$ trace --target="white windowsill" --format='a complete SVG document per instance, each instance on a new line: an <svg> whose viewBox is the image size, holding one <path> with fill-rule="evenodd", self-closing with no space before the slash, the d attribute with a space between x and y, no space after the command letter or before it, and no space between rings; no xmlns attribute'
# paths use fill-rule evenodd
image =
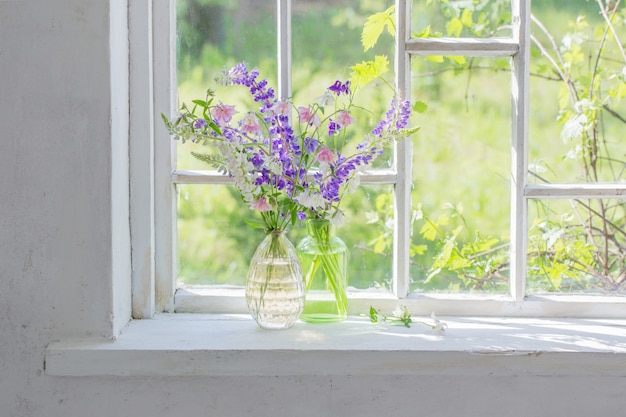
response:
<svg viewBox="0 0 626 417"><path fill-rule="evenodd" d="M449 326L444 335L436 335L426 326L416 323L410 328L373 324L364 318L351 318L341 323L322 325L298 323L290 329L278 331L261 330L250 317L189 314L162 314L151 320L133 320L115 341L90 340L56 342L47 347L45 364L46 374L60 376L252 376L317 375L601 375L626 376L626 320L450 318L443 319Z"/></svg>

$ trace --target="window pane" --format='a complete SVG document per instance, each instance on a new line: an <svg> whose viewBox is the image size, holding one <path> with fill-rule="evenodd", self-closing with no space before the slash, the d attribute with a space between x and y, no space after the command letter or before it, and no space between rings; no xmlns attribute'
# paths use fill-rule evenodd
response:
<svg viewBox="0 0 626 417"><path fill-rule="evenodd" d="M598 2L590 2L583 0L572 0L567 2L553 1L532 2L533 13L537 20L531 25L534 36L531 63L530 137L529 183L619 182L625 180L626 154L626 142L622 136L626 123L626 106L623 99L626 95L626 87L623 69L626 58L623 48L618 45L601 14ZM626 32L623 19L614 19L612 25L622 45L626 40Z"/></svg>
<svg viewBox="0 0 626 417"><path fill-rule="evenodd" d="M249 263L254 251L263 238L262 231L249 228L244 219L255 216L241 200L237 191L233 186L221 185L178 185L178 242L179 270L178 285L244 285ZM393 208L392 185L378 186L363 186L345 199L343 208L345 215L344 224L337 228L337 234L346 244L349 250L348 267L348 285L350 289L389 289L391 285ZM289 238L295 246L305 236L306 230L303 222L287 232Z"/></svg>
<svg viewBox="0 0 626 417"><path fill-rule="evenodd" d="M622 200L607 199L601 200L578 199L580 200L531 200L529 204L528 293L532 294L553 293L617 294L626 295L626 202Z"/></svg>
<svg viewBox="0 0 626 417"><path fill-rule="evenodd" d="M240 62L246 62L250 68L258 68L262 76L276 87L277 61L276 0L214 0L209 2L201 0L177 0L177 71L178 99L180 103L189 103L194 99L204 99L208 88L214 89L219 100L230 105L237 105L239 109L255 109L255 105L245 92L245 87L225 89L216 85L214 78L217 73ZM177 169L208 169L206 165L189 156L189 151L178 147ZM210 148L202 151L210 153Z"/></svg>
<svg viewBox="0 0 626 417"><path fill-rule="evenodd" d="M348 249L348 265L347 278L349 290L374 290L389 291L391 287L393 252L392 248L394 212L393 207L393 185L365 185L360 187L352 194L347 195L342 201L342 209L345 215L343 224L336 229L336 234L346 245ZM306 232L304 224L298 226L289 234L295 244L304 237Z"/></svg>
<svg viewBox="0 0 626 417"><path fill-rule="evenodd" d="M412 202L414 211L411 248L411 289L418 292L437 291L460 292L508 292L509 261L511 112L510 107L510 72L501 69L502 61L490 59L474 59L462 70L448 71L443 69L429 71L431 63L425 59L413 61L413 99L425 102L428 108L424 114L417 116L416 121L422 128L413 138L414 157Z"/></svg>
<svg viewBox="0 0 626 417"><path fill-rule="evenodd" d="M234 186L218 185L177 185L178 195L178 285L215 285L219 284L244 285L249 262L257 246L263 238L263 232L251 229L243 220L254 215L242 202Z"/></svg>
<svg viewBox="0 0 626 417"><path fill-rule="evenodd" d="M377 55L386 56L389 63L389 70L384 76L389 85L379 80L374 81L358 91L354 103L352 115L357 120L346 129L347 135L345 142L348 148L354 148L376 125L383 118L393 96L394 75L393 70L393 58L394 38L387 33L383 33L375 47L365 52L361 42L361 36L364 22L368 16L383 11L388 7L384 1L365 2L358 0L309 1L293 0L292 38L293 53L293 97L296 106L307 106L317 102L326 89L338 80L344 82L351 78L351 67L364 61L373 61ZM387 152L374 163L373 167L390 167L392 163L391 152Z"/></svg>
<svg viewBox="0 0 626 417"><path fill-rule="evenodd" d="M412 37L473 37L477 38L500 37L511 37L511 0L450 1L435 1L413 0L412 5Z"/></svg>

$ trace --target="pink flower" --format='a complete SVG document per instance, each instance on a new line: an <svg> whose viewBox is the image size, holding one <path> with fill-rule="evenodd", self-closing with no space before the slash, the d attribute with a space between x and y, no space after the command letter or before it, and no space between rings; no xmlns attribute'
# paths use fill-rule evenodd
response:
<svg viewBox="0 0 626 417"><path fill-rule="evenodd" d="M321 162L323 162L330 163L334 161L335 157L334 153L328 148L327 147L323 147L319 152L317 156L317 160Z"/></svg>
<svg viewBox="0 0 626 417"><path fill-rule="evenodd" d="M301 121L307 123L312 126L319 127L321 124L321 120L318 114L312 112L310 107L298 107L298 111Z"/></svg>
<svg viewBox="0 0 626 417"><path fill-rule="evenodd" d="M261 212L268 211L272 210L272 208L265 196L262 196L252 204L252 208Z"/></svg>
<svg viewBox="0 0 626 417"><path fill-rule="evenodd" d="M233 115L237 113L234 106L226 105L220 102L217 106L212 109L212 115L215 121L219 125L225 125L231 120Z"/></svg>
<svg viewBox="0 0 626 417"><path fill-rule="evenodd" d="M285 101L279 101L274 104L274 105L272 109L275 113L275 114L287 116L289 115L290 107L290 106L289 102Z"/></svg>
<svg viewBox="0 0 626 417"><path fill-rule="evenodd" d="M350 125L354 122L354 118L346 111L342 111L337 114L336 119L337 123L338 123L343 127L349 126Z"/></svg>
<svg viewBox="0 0 626 417"><path fill-rule="evenodd" d="M257 118L254 113L250 112L243 117L242 122L242 127L243 131L247 134L260 134L262 129Z"/></svg>

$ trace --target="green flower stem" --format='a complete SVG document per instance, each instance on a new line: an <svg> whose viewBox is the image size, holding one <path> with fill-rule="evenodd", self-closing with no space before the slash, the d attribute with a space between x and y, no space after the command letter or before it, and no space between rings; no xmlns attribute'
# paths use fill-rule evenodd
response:
<svg viewBox="0 0 626 417"><path fill-rule="evenodd" d="M343 253L333 253L333 249L330 243L330 226L326 225L321 227L309 227L309 233L319 246L320 253L314 256L312 263L305 277L306 290L308 291L312 283L313 278L321 265L326 276L327 282L335 297L337 308L339 314L347 314L347 298L345 288L345 274L341 257L346 255Z"/></svg>

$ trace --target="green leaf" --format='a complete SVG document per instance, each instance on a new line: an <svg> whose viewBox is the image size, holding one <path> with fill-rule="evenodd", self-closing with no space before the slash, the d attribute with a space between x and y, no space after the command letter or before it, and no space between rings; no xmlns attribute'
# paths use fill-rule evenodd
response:
<svg viewBox="0 0 626 417"><path fill-rule="evenodd" d="M418 113L423 113L428 109L428 105L425 102L421 101L416 101L413 106L413 110Z"/></svg>
<svg viewBox="0 0 626 417"><path fill-rule="evenodd" d="M213 121L209 121L208 124L209 128L210 126L212 130L220 136L223 136L222 132L218 125L214 122Z"/></svg>
<svg viewBox="0 0 626 417"><path fill-rule="evenodd" d="M383 254L387 246L386 239L384 235L380 235L373 241L369 243L374 243L373 248L374 253L379 254Z"/></svg>
<svg viewBox="0 0 626 417"><path fill-rule="evenodd" d="M380 36L385 29L393 36L395 36L395 25L394 16L395 6L391 6L386 11L374 14L368 17L364 26L361 37L361 41L365 51L373 47L377 42Z"/></svg>
<svg viewBox="0 0 626 417"><path fill-rule="evenodd" d="M411 245L410 250L410 256L412 256L423 255L426 251L428 249L427 245Z"/></svg>
<svg viewBox="0 0 626 417"><path fill-rule="evenodd" d="M466 58L463 56L446 56L446 58L459 65L465 65L467 62Z"/></svg>
<svg viewBox="0 0 626 417"><path fill-rule="evenodd" d="M255 218L247 218L243 221L250 227L256 229L265 229L267 226L265 222L263 220Z"/></svg>
<svg viewBox="0 0 626 417"><path fill-rule="evenodd" d="M374 61L364 61L351 67L352 71L351 78L351 84L357 87L362 87L385 73L389 70L389 62L386 56L376 56Z"/></svg>
<svg viewBox="0 0 626 417"><path fill-rule="evenodd" d="M193 102L193 103L201 107L206 108L207 106L207 102L203 100L196 99L191 101Z"/></svg>
<svg viewBox="0 0 626 417"><path fill-rule="evenodd" d="M374 307L370 306L369 315L370 317L370 321L373 323L377 323L378 321L378 312Z"/></svg>
<svg viewBox="0 0 626 417"><path fill-rule="evenodd" d="M444 57L442 56L426 56L426 58L430 61L438 63L440 63L444 62Z"/></svg>
<svg viewBox="0 0 626 417"><path fill-rule="evenodd" d="M448 35L448 36L453 37L460 37L461 33L463 29L463 24L461 20L460 19L455 17L449 21L446 27Z"/></svg>
<svg viewBox="0 0 626 417"><path fill-rule="evenodd" d="M192 152L191 151L191 155L195 158L201 161L218 170L226 170L227 168L225 161L221 155L214 155Z"/></svg>
<svg viewBox="0 0 626 417"><path fill-rule="evenodd" d="M420 230L420 234L426 239L432 241L436 240L438 230L437 229L434 223L429 220L427 220L427 221L422 227Z"/></svg>
<svg viewBox="0 0 626 417"><path fill-rule="evenodd" d="M464 26L469 27L471 28L474 24L472 17L472 11L468 8L467 8L463 10L461 17L461 21Z"/></svg>

